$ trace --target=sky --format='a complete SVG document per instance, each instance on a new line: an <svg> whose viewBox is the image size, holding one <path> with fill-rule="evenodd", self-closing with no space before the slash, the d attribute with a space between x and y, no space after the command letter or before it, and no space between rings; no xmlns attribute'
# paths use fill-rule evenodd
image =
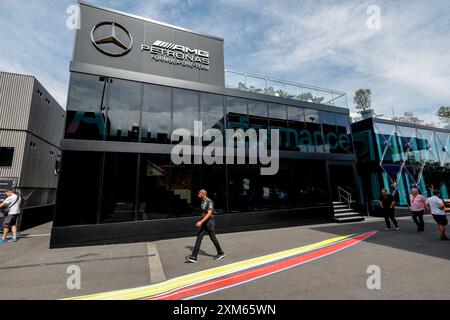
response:
<svg viewBox="0 0 450 320"><path fill-rule="evenodd" d="M346 1L322 0L112 0L90 0L89 2L183 27L192 30L225 38L225 67L229 69L333 89L347 93L349 108L355 112L353 101L354 92L360 88L370 88L373 93L372 105L376 113L386 117L402 115L406 111L412 111L427 122L436 121L434 114L440 106L450 106L450 0ZM69 65L72 54L75 31L67 28L67 21L72 18L67 8L77 2L70 0L0 0L0 70L10 72L34 75L65 108L69 75Z"/></svg>

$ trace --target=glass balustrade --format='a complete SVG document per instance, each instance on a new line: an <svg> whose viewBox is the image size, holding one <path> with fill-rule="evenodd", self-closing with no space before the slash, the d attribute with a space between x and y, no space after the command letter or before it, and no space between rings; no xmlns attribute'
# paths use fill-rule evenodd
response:
<svg viewBox="0 0 450 320"><path fill-rule="evenodd" d="M237 72L235 71L225 70L225 83L227 88L240 90L291 99L299 100L314 103L346 108L348 108L346 93L336 91L303 84L274 79Z"/></svg>

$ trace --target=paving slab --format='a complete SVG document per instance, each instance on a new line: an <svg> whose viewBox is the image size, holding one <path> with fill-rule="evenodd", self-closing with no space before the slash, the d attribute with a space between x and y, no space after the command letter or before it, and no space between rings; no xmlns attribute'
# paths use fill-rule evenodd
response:
<svg viewBox="0 0 450 320"><path fill-rule="evenodd" d="M4 244L0 246L0 282L6 290L0 290L0 299L4 300L29 299L59 299L105 291L146 285L150 284L149 258L146 243L58 249L49 250L49 236L40 236L30 237L30 235L42 235L49 231L43 226L21 233L26 237L13 244ZM79 266L81 273L81 290L69 290L66 285L69 275L67 271L69 266Z"/></svg>

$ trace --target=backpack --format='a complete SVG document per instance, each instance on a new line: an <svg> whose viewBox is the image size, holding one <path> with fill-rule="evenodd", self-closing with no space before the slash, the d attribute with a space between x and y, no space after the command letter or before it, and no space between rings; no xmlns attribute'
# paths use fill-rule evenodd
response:
<svg viewBox="0 0 450 320"><path fill-rule="evenodd" d="M8 206L1 209L0 212L0 217L4 217L8 216L10 210L21 198L22 197L18 194L14 194L16 195L16 200L12 203L8 204Z"/></svg>
<svg viewBox="0 0 450 320"><path fill-rule="evenodd" d="M429 215L433 214L432 213L432 211L430 206L427 201L424 206L424 214Z"/></svg>

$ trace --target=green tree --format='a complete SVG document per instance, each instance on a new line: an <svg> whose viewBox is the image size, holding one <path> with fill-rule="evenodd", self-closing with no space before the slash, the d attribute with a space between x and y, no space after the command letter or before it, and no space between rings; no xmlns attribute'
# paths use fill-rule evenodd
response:
<svg viewBox="0 0 450 320"><path fill-rule="evenodd" d="M356 103L356 109L364 111L370 109L371 107L372 93L370 89L359 89L355 92L354 101L355 105Z"/></svg>
<svg viewBox="0 0 450 320"><path fill-rule="evenodd" d="M447 124L447 125L450 124L450 107L447 107L444 106L440 107L436 114L439 119L443 122Z"/></svg>

